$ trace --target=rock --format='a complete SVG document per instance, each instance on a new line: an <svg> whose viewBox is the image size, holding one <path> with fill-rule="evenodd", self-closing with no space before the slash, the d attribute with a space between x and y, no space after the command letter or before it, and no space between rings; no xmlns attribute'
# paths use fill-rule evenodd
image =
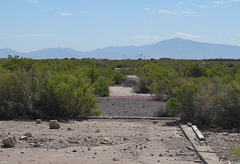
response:
<svg viewBox="0 0 240 164"><path fill-rule="evenodd" d="M60 127L60 125L57 120L50 120L49 125L50 129L59 129Z"/></svg>
<svg viewBox="0 0 240 164"><path fill-rule="evenodd" d="M223 134L222 132L222 135L227 136L228 134L228 132L224 132Z"/></svg>
<svg viewBox="0 0 240 164"><path fill-rule="evenodd" d="M195 151L195 149L194 148L190 146L185 146L190 150Z"/></svg>
<svg viewBox="0 0 240 164"><path fill-rule="evenodd" d="M108 144L108 142L106 141L101 141L101 144Z"/></svg>
<svg viewBox="0 0 240 164"><path fill-rule="evenodd" d="M152 141L148 138L146 138L146 141Z"/></svg>
<svg viewBox="0 0 240 164"><path fill-rule="evenodd" d="M68 127L67 130L68 131L72 130L72 129Z"/></svg>
<svg viewBox="0 0 240 164"><path fill-rule="evenodd" d="M20 140L28 141L28 136L22 136L21 135Z"/></svg>
<svg viewBox="0 0 240 164"><path fill-rule="evenodd" d="M105 142L106 141L109 142L110 140L110 138L109 137L105 137L103 138Z"/></svg>
<svg viewBox="0 0 240 164"><path fill-rule="evenodd" d="M106 144L111 143L110 138L109 137L104 137L102 142L101 140L101 144Z"/></svg>
<svg viewBox="0 0 240 164"><path fill-rule="evenodd" d="M26 133L22 136L32 137L32 134L30 133Z"/></svg>
<svg viewBox="0 0 240 164"><path fill-rule="evenodd" d="M34 147L40 147L41 145L40 144L36 142L37 143L30 143L28 144Z"/></svg>
<svg viewBox="0 0 240 164"><path fill-rule="evenodd" d="M113 157L113 161L119 161L119 159L115 157Z"/></svg>
<svg viewBox="0 0 240 164"><path fill-rule="evenodd" d="M72 152L77 152L77 150L73 150Z"/></svg>
<svg viewBox="0 0 240 164"><path fill-rule="evenodd" d="M100 131L100 129L98 129L94 132L99 133Z"/></svg>
<svg viewBox="0 0 240 164"><path fill-rule="evenodd" d="M159 156L160 157L162 157L164 155L160 153Z"/></svg>
<svg viewBox="0 0 240 164"><path fill-rule="evenodd" d="M124 137L123 140L127 141L125 140L131 140L128 138Z"/></svg>
<svg viewBox="0 0 240 164"><path fill-rule="evenodd" d="M187 122L188 127L192 127L192 123L191 122Z"/></svg>
<svg viewBox="0 0 240 164"><path fill-rule="evenodd" d="M14 147L15 146L17 142L15 138L16 137L8 137L4 139L3 138L2 142L5 147Z"/></svg>
<svg viewBox="0 0 240 164"><path fill-rule="evenodd" d="M194 160L194 163L202 163L202 161L200 160Z"/></svg>
<svg viewBox="0 0 240 164"><path fill-rule="evenodd" d="M40 119L36 119L36 124L41 124L42 120Z"/></svg>
<svg viewBox="0 0 240 164"><path fill-rule="evenodd" d="M154 119L153 124L157 124L159 122L155 120Z"/></svg>

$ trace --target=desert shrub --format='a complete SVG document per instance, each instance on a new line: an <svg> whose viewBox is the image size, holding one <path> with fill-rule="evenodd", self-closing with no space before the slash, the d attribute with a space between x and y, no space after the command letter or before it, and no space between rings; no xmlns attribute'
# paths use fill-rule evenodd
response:
<svg viewBox="0 0 240 164"><path fill-rule="evenodd" d="M99 77L95 83L93 83L94 91L94 93L101 97L105 97L110 95L109 86L112 82L112 81L103 76L99 76Z"/></svg>
<svg viewBox="0 0 240 164"><path fill-rule="evenodd" d="M188 66L187 71L188 71L187 75L193 77L197 78L198 77L206 76L207 72L205 68L203 66L202 67L200 63L196 62L192 63Z"/></svg>
<svg viewBox="0 0 240 164"><path fill-rule="evenodd" d="M104 112L102 110L98 109L96 109L93 113L94 116L99 116Z"/></svg>
<svg viewBox="0 0 240 164"><path fill-rule="evenodd" d="M113 80L116 85L119 84L121 84L125 79L126 81L126 76L119 71L113 70L115 71L112 71Z"/></svg>
<svg viewBox="0 0 240 164"><path fill-rule="evenodd" d="M48 78L45 83L45 89L41 96L42 100L38 103L42 105L42 110L44 110L44 113L48 112L52 116L70 116L87 115L91 115L92 113L92 108L93 110L96 106L96 99L93 93L93 87L92 87L89 79L79 76L75 76L67 74L61 74L57 75L53 75Z"/></svg>
<svg viewBox="0 0 240 164"><path fill-rule="evenodd" d="M139 79L140 78L134 75L129 75L125 78L127 79L122 83L123 86L128 87L133 87L138 83Z"/></svg>
<svg viewBox="0 0 240 164"><path fill-rule="evenodd" d="M232 150L232 154L235 156L240 156L240 147L239 146L233 149Z"/></svg>
<svg viewBox="0 0 240 164"><path fill-rule="evenodd" d="M7 73L9 74L4 74L0 76L0 91L1 111L4 113L0 113L6 117L9 116L17 116L21 115L22 116L30 115L32 114L33 106L32 97L31 86L35 84L32 84L30 87L31 80L24 71L16 71L18 72Z"/></svg>
<svg viewBox="0 0 240 164"><path fill-rule="evenodd" d="M157 79L153 79L153 82L148 86L147 87L151 92L154 99L164 101L166 101L174 95L172 94L174 94L172 90L175 86L177 83L177 78L173 76L169 73L165 74L167 75L164 75Z"/></svg>
<svg viewBox="0 0 240 164"><path fill-rule="evenodd" d="M133 86L133 88L134 92L139 93L149 93L150 91L148 87L147 86L151 85L152 81L152 79L145 77L144 77L140 78L140 80L135 84L137 85Z"/></svg>
<svg viewBox="0 0 240 164"><path fill-rule="evenodd" d="M93 93L93 88L89 78L81 76L68 74L60 74L54 75L36 72L35 68L31 68L31 69L28 73L23 70L18 70L13 72L0 75L0 114L2 118L23 116L26 117L38 116L47 117L61 116L92 115L96 106L96 99Z"/></svg>
<svg viewBox="0 0 240 164"><path fill-rule="evenodd" d="M221 87L222 91L219 96L219 103L221 107L221 110L219 114L218 123L219 124L226 127L235 127L236 125L239 126L240 124L240 83L236 81L233 81L229 83L224 87L224 89L223 91L223 87Z"/></svg>
<svg viewBox="0 0 240 164"><path fill-rule="evenodd" d="M185 119L193 119L194 121L195 113L195 109L193 100L195 99L198 89L198 88L194 83L192 80L188 79L189 80L183 79L182 79L177 87L173 88L173 92L175 96L171 98L167 101L167 105L169 106L170 114L170 115L174 116L178 114L182 114L182 118Z"/></svg>
<svg viewBox="0 0 240 164"><path fill-rule="evenodd" d="M240 90L239 84L235 82L229 84L225 84L222 79L216 78L208 80L203 78L199 79L191 80L183 80L177 87L173 89L175 96L168 100L167 104L170 110L170 115L176 115L181 114L182 119L193 122L197 124L207 124L205 125L213 124L217 124L226 127L230 127L239 124L240 114L239 106L240 102L239 96Z"/></svg>

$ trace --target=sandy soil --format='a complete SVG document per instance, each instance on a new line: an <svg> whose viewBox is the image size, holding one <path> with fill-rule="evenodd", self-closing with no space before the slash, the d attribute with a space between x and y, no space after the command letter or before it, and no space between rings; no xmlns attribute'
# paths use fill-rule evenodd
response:
<svg viewBox="0 0 240 164"><path fill-rule="evenodd" d="M135 97L133 96L142 97L146 97L151 99L151 95L149 94L142 94L134 93L132 88L131 87L115 86L110 86L109 88L110 92L110 96L112 97L117 96L119 97L124 96L128 97L131 96Z"/></svg>
<svg viewBox="0 0 240 164"><path fill-rule="evenodd" d="M189 142L184 136L178 126L177 126L169 121L131 120L85 120L81 121L61 121L61 129L49 129L48 122L42 122L42 124L36 124L32 121L0 121L0 140L7 136L15 136L18 141L17 145L13 148L0 148L0 163L20 163L24 164L31 163L98 163L104 164L113 163L177 163L192 163L197 162L200 160L197 154L193 151L187 149L186 146L190 146ZM33 135L26 141L19 141L19 138L27 132L31 133Z"/></svg>
<svg viewBox="0 0 240 164"><path fill-rule="evenodd" d="M202 133L205 137L208 145L215 151L219 158L220 158L228 163L229 163L229 160L232 163L240 163L240 156L234 156L232 153L232 149L237 148L235 147L240 147L240 133L237 133L237 131L233 129L234 130L222 130L220 131L215 129L212 129L208 130L202 130Z"/></svg>

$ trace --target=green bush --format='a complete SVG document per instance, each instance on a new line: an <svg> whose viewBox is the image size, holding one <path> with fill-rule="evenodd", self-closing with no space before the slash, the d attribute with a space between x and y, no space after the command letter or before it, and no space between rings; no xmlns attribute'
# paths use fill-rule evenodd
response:
<svg viewBox="0 0 240 164"><path fill-rule="evenodd" d="M94 84L93 82L94 89L94 93L98 95L100 97L105 97L110 95L109 84L111 84L111 81L108 79L102 76L100 76Z"/></svg>
<svg viewBox="0 0 240 164"><path fill-rule="evenodd" d="M186 80L182 80L178 87L174 88L173 91L175 96L168 100L167 104L170 110L170 115L174 116L175 115L181 114L182 118L187 121L190 121L197 124L207 124L205 125L213 124L217 124L226 127L233 127L240 124L240 101L239 97L240 91L239 83L233 82L229 84L225 84L221 79L217 78L211 80L207 80L203 78L199 79L191 80L190 79Z"/></svg>
<svg viewBox="0 0 240 164"><path fill-rule="evenodd" d="M186 75L197 78L198 77L206 76L207 72L205 68L204 67L199 64L201 63L196 62L192 63L191 63L187 69L188 69L188 74Z"/></svg>
<svg viewBox="0 0 240 164"><path fill-rule="evenodd" d="M134 92L139 93L149 93L150 91L148 87L150 84L151 86L152 80L152 79L144 77L140 78L140 79L134 87L133 85L133 88Z"/></svg>
<svg viewBox="0 0 240 164"><path fill-rule="evenodd" d="M114 70L112 74L114 75L112 75L113 77L113 81L114 81L116 85L121 84L125 79L126 81L126 76L123 74L119 72L121 71L118 71Z"/></svg>
<svg viewBox="0 0 240 164"><path fill-rule="evenodd" d="M240 156L240 147L239 146L233 149L232 150L232 154L235 156Z"/></svg>
<svg viewBox="0 0 240 164"><path fill-rule="evenodd" d="M93 93L93 87L92 87L89 79L79 76L80 77L67 74L61 74L57 75L53 75L46 80L45 86L46 88L45 93L42 93L42 100L40 103L44 104L43 109L47 112L51 112L50 115L57 116L71 116L86 115L90 115L94 112L91 110L95 109L96 105L96 99Z"/></svg>
<svg viewBox="0 0 240 164"><path fill-rule="evenodd" d="M6 74L1 75L0 78L0 96L1 112L1 116L9 117L12 116L17 116L21 115L22 116L31 115L33 111L33 107L32 94L31 87L35 84L29 85L31 81L24 71L17 71L19 72L14 72Z"/></svg>
<svg viewBox="0 0 240 164"><path fill-rule="evenodd" d="M182 119L189 119L194 120L195 118L195 113L194 100L196 96L198 89L194 82L189 79L185 80L186 79L182 79L182 81L180 81L178 86L174 88L173 89L173 93L175 96L171 98L167 101L167 105L169 105L170 115L175 116L173 115L182 114Z"/></svg>

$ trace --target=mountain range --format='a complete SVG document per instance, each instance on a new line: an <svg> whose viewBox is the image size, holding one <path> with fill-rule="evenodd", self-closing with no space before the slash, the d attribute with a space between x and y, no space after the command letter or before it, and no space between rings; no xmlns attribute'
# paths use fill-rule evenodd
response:
<svg viewBox="0 0 240 164"><path fill-rule="evenodd" d="M235 46L222 44L218 44L204 43L188 40L177 38L172 39L164 40L154 44L139 46L113 46L86 52L76 50L68 48L48 48L30 52L24 53L13 50L8 48L0 49L0 58L7 58L8 55L17 55L21 57L24 57L36 59L67 58L75 58L79 59L83 58L110 59L136 59L140 57L148 59L153 58L157 59L162 58L185 59L212 59L219 58L236 59L240 59L240 46Z"/></svg>

